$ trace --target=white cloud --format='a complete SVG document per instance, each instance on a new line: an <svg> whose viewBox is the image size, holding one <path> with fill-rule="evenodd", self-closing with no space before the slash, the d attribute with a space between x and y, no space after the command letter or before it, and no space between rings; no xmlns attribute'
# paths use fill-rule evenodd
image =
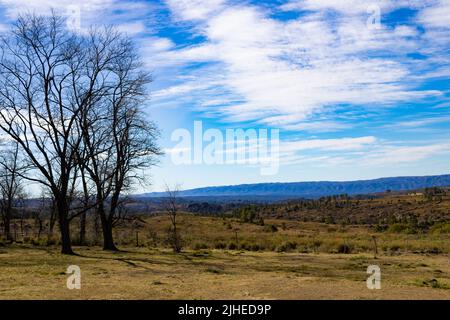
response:
<svg viewBox="0 0 450 320"><path fill-rule="evenodd" d="M362 137L360 138L351 138L320 140L313 140L297 141L286 144L282 143L280 149L281 153L280 157L284 165L308 164L314 167L345 166L349 166L367 168L393 166L415 163L439 155L450 154L450 143L438 143L411 145L400 145L392 143L381 142L372 137ZM326 151L325 155L322 151Z"/></svg>
<svg viewBox="0 0 450 320"><path fill-rule="evenodd" d="M0 34L7 31L8 30L8 26L4 24L0 24Z"/></svg>
<svg viewBox="0 0 450 320"><path fill-rule="evenodd" d="M143 18L149 11L151 5L143 1L121 0L80 0L75 2L70 0L0 0L0 7L4 8L6 16L11 19L16 19L18 15L32 13L42 15L50 15L53 11L70 19L79 20L82 29L86 29L93 25L106 24L116 25L120 30L133 35L144 31L145 27L142 21L136 21L137 18Z"/></svg>
<svg viewBox="0 0 450 320"><path fill-rule="evenodd" d="M62 12L67 12L73 8L78 7L82 13L101 10L101 9L109 7L114 3L114 0L80 0L75 3L70 0L61 0L57 1L53 0L0 0L0 4L6 8L7 15L11 18L16 18L19 14L32 12L38 14L49 14L52 9Z"/></svg>
<svg viewBox="0 0 450 320"><path fill-rule="evenodd" d="M117 26L118 31L125 33L131 36L131 35L135 35L141 33L145 31L145 27L144 23L140 22L134 22L130 23L126 23L120 24Z"/></svg>
<svg viewBox="0 0 450 320"><path fill-rule="evenodd" d="M395 128L416 128L434 124L441 123L450 122L450 117L448 116L444 116L440 117L430 117L422 118L418 120L403 121L395 123L391 125L386 126L388 127Z"/></svg>
<svg viewBox="0 0 450 320"><path fill-rule="evenodd" d="M177 19L188 20L201 20L206 18L217 10L219 10L222 6L225 1L223 0L167 0L167 3Z"/></svg>
<svg viewBox="0 0 450 320"><path fill-rule="evenodd" d="M415 162L425 159L438 154L450 153L450 144L446 143L438 143L424 146L407 146L403 147L395 146L386 146L377 150L373 151L362 158L359 162L360 164L368 166L379 166Z"/></svg>
<svg viewBox="0 0 450 320"><path fill-rule="evenodd" d="M450 0L440 0L437 5L426 8L420 12L419 17L419 21L423 23L426 27L431 28L439 28L450 29Z"/></svg>
<svg viewBox="0 0 450 320"><path fill-rule="evenodd" d="M280 150L287 152L296 152L306 150L338 151L360 150L377 142L376 138L372 136L366 136L368 137L351 138L329 139L297 140L299 141L286 141L282 142L280 146Z"/></svg>
<svg viewBox="0 0 450 320"><path fill-rule="evenodd" d="M257 121L272 125L280 125L287 130L306 128L305 121L309 121L332 106L343 104L354 105L385 105L441 94L438 90L419 91L414 89L414 83L406 81L414 75L411 67L395 58L395 53L415 52L419 45L416 40L418 33L414 27L400 26L393 29L369 30L366 25L367 1L354 1L353 5L339 1L308 1L294 2L282 8L292 10L306 9L319 11L328 8L341 12L346 18L331 24L319 13L307 15L285 22L269 18L264 11L255 6L227 5L223 1L215 2L203 8L208 14L186 13L186 1L175 5L173 0L168 3L175 16L194 21L195 25L192 31L208 38L202 44L186 48L170 50L161 54L168 65L180 65L193 62L208 62L217 64L213 74L204 72L202 77L197 77L195 81L204 83L201 87L207 87L209 79L216 74L222 77L219 83L223 91L229 92L230 99L240 103L214 106L211 102L208 107L228 121ZM380 1L380 7L390 11L397 6L391 1ZM369 54L383 51L393 52L390 58ZM189 10L193 10L198 1L191 3Z"/></svg>

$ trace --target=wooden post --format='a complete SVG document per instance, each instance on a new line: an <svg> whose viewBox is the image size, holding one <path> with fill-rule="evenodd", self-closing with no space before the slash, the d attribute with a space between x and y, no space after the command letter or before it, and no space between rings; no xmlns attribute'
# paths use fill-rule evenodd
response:
<svg viewBox="0 0 450 320"><path fill-rule="evenodd" d="M377 258L378 250L376 238L376 236L372 235L372 237L374 244L374 256L375 260Z"/></svg>

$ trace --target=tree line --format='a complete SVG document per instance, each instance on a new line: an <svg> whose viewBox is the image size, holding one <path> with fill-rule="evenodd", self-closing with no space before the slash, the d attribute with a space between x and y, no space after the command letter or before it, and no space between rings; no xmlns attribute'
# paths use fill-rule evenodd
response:
<svg viewBox="0 0 450 320"><path fill-rule="evenodd" d="M76 217L80 218L81 227L88 211L94 212L100 217L104 250L116 250L112 230L124 193L137 183L144 182L144 170L154 165L161 152L157 144L159 132L155 124L147 119L142 107L148 97L147 88L152 79L151 74L147 71L135 45L130 38L111 27L93 28L86 32L72 32L67 29L65 19L53 13L51 17L32 15L21 16L7 33L0 38L0 126L2 147L0 161L0 205L6 238L10 237L9 227L12 209L24 190L25 184L32 182L41 185L53 202L60 233L62 253L73 254L70 233L70 222Z"/></svg>

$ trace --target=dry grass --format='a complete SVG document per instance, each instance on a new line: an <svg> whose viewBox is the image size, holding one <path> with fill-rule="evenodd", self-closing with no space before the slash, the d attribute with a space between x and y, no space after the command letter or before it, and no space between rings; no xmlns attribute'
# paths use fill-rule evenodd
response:
<svg viewBox="0 0 450 320"><path fill-rule="evenodd" d="M56 248L46 249L25 246L0 248L0 298L5 299L450 299L450 265L448 255L417 255L383 256L375 260L369 255L312 254L261 252L248 252L213 250L188 251L178 255L163 249L131 248L126 252L112 253L104 252L97 248L75 248L80 256L61 256ZM365 281L367 265L378 264L382 271L382 290L367 290ZM72 264L80 265L82 273L82 290L67 290L65 269Z"/></svg>
<svg viewBox="0 0 450 320"><path fill-rule="evenodd" d="M376 232L368 226L360 225L353 225L345 226L311 222L306 222L278 219L265 219L265 226L240 222L238 219L228 219L188 215L182 215L179 219L179 225L186 247L191 249L206 248L210 249L219 248L221 243L228 246L231 242L250 251L256 244L256 249L267 251L279 251L287 243L295 243L297 247L293 251L301 253L337 253L340 245L344 244L350 246L353 253L371 253L374 249L374 244L372 236L376 237L379 251L387 255L396 255L402 253L450 253L450 234L429 233L425 234L403 234L387 232ZM168 218L164 216L157 216L146 219L146 224L138 230L139 234L139 245L160 247L164 245L164 240L167 236L167 230L170 224ZM116 229L116 237L119 245L135 245L136 230L132 231L128 228ZM268 231L270 225L275 225L279 231L275 232Z"/></svg>
<svg viewBox="0 0 450 320"><path fill-rule="evenodd" d="M433 234L413 235L384 232L374 234L368 226L345 226L274 219L266 219L266 226L244 223L237 220L187 215L182 215L179 220L185 244L185 252L176 255L163 245L169 223L167 217L159 216L149 218L139 227L123 227L115 230L117 243L124 251L116 253L104 252L98 247L74 247L79 256L60 256L58 246L41 246L26 244L0 246L0 299L450 299L449 234ZM68 290L66 286L66 269L71 264L80 265L82 273L82 290ZM382 290L370 290L366 288L367 267L374 264L380 266L382 273ZM258 245L259 251L214 249L218 243L229 243L237 242L238 247ZM377 237L380 251L377 259L374 259L372 234ZM352 254L337 254L337 249L342 243L352 248ZM285 252L278 252L287 243L296 243L295 247ZM277 225L278 232L269 232L267 225ZM135 246L136 232L139 232L139 247Z"/></svg>

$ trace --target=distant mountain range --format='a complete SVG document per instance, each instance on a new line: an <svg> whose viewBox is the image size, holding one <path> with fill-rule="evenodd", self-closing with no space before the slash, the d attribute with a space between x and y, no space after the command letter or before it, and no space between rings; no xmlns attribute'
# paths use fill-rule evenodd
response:
<svg viewBox="0 0 450 320"><path fill-rule="evenodd" d="M371 180L365 180L338 182L334 181L303 182L283 183L269 183L247 184L228 186L220 186L199 188L188 190L180 191L178 196L189 198L220 198L251 199L249 198L272 200L276 199L307 198L315 198L332 195L343 194L351 195L380 193L388 190L395 191L404 191L420 189L430 187L441 187L450 186L450 175L438 175L436 176L415 176L383 178ZM165 192L154 192L138 195L138 197L165 197Z"/></svg>

